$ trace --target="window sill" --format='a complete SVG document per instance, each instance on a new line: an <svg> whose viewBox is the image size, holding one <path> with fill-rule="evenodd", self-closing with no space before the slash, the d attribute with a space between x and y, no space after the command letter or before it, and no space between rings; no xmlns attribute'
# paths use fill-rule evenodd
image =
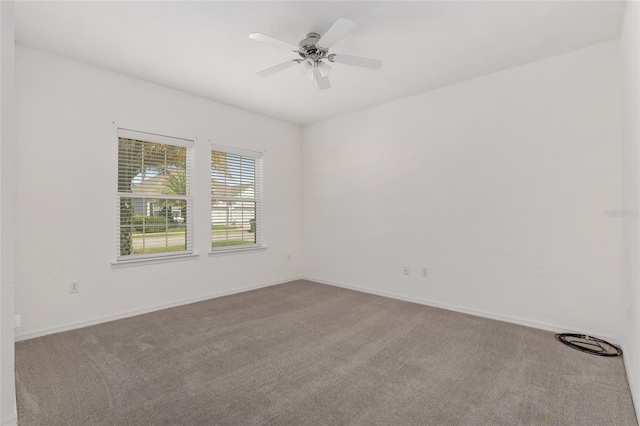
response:
<svg viewBox="0 0 640 426"><path fill-rule="evenodd" d="M209 252L209 257L223 255L238 254L247 252L266 251L268 246L255 246L253 247L242 248L222 249L214 250Z"/></svg>
<svg viewBox="0 0 640 426"><path fill-rule="evenodd" d="M148 265L153 264L175 262L179 261L192 260L197 258L200 256L197 254L185 254L181 255L167 256L156 257L125 260L111 262L111 268L120 268L127 267Z"/></svg>

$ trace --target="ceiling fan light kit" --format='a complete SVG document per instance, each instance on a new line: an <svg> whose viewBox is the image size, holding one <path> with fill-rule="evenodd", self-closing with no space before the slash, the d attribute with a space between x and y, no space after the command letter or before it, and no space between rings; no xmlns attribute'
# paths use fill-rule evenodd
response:
<svg viewBox="0 0 640 426"><path fill-rule="evenodd" d="M325 90L331 87L328 75L332 68L325 60L329 62L349 65L373 69L378 69L383 65L381 60L331 53L329 53L329 49L352 30L356 25L348 19L339 18L323 36L314 32L308 33L305 39L301 40L297 46L260 33L253 33L249 35L250 39L266 43L298 53L301 59L294 59L258 72L258 76L265 77L299 64L301 73L308 78L315 81L317 86L321 90Z"/></svg>

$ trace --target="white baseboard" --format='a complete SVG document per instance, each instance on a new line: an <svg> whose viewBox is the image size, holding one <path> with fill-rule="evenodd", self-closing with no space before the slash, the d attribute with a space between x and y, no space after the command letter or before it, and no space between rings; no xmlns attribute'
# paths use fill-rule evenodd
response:
<svg viewBox="0 0 640 426"><path fill-rule="evenodd" d="M634 379L633 373L636 372L630 369L628 358L623 355L623 360L626 374L632 398L633 403L635 410L637 419L640 415L640 394L638 394L637 384Z"/></svg>
<svg viewBox="0 0 640 426"><path fill-rule="evenodd" d="M480 310L423 299L407 296L397 293L390 292L382 290L373 289L325 280L313 277L306 276L301 278L303 279L319 283L348 289L356 291L380 296L419 304L448 310L500 321L506 322L557 333L565 333L588 334L608 341L616 345L620 345L620 338L613 336L609 336L596 333L591 334L594 330L576 330L559 324L555 324L518 317Z"/></svg>
<svg viewBox="0 0 640 426"><path fill-rule="evenodd" d="M566 332L570 333L591 334L615 344L620 345L619 337L603 335L589 330L577 330L558 324L554 324L479 310L423 299L407 296L397 293L351 285L308 276L300 277L298 276L272 282L258 284L237 289L210 294L203 296L135 310L95 318L87 320L39 330L14 336L16 342L51 334L75 329L139 315L160 310L225 296L276 285L301 279L375 295L463 313L516 324L558 333Z"/></svg>
<svg viewBox="0 0 640 426"><path fill-rule="evenodd" d="M17 418L16 414L13 414L13 415L2 420L0 424L2 426L17 426Z"/></svg>
<svg viewBox="0 0 640 426"><path fill-rule="evenodd" d="M189 304L216 298L281 284L301 279L300 277L292 277L286 279L244 287L236 289L214 293L202 296L144 308L95 318L89 320L71 323L35 331L15 336L15 341L17 342L56 333L80 328L139 315L165 309Z"/></svg>

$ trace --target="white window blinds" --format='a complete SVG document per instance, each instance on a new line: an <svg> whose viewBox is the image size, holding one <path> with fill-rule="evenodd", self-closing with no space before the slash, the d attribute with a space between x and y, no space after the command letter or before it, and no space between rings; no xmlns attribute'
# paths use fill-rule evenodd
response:
<svg viewBox="0 0 640 426"><path fill-rule="evenodd" d="M118 178L117 187L118 211L117 250L118 260L192 253L192 203L191 194L193 141L118 128Z"/></svg>
<svg viewBox="0 0 640 426"><path fill-rule="evenodd" d="M237 249L262 246L262 157L261 153L213 145L211 153L211 240L212 251Z"/></svg>

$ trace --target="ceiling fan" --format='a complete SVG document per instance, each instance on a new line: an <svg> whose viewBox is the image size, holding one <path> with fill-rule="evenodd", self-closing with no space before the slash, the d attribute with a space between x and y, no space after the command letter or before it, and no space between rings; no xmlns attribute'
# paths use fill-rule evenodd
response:
<svg viewBox="0 0 640 426"><path fill-rule="evenodd" d="M372 59L340 54L329 53L329 49L337 42L349 33L356 25L348 19L339 18L323 36L313 32L307 34L306 38L300 41L297 46L281 40L259 33L253 33L248 36L251 39L296 52L302 59L294 59L258 72L258 76L265 77L293 66L298 65L305 76L315 81L320 90L330 89L331 84L327 76L332 67L325 61L350 65L374 69L379 69L382 65L382 60Z"/></svg>

